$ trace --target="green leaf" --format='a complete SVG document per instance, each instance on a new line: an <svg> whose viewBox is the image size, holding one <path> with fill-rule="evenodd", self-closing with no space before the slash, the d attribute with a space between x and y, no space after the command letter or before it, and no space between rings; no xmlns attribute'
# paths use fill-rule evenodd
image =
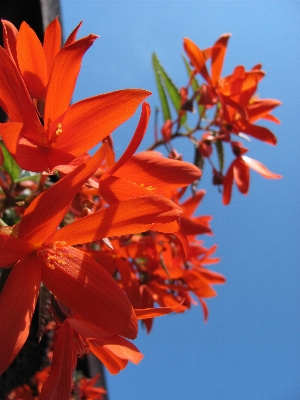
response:
<svg viewBox="0 0 300 400"><path fill-rule="evenodd" d="M220 169L221 174L222 173L224 168L224 151L223 144L221 140L217 140L215 143L216 148L217 152L219 165Z"/></svg>
<svg viewBox="0 0 300 400"><path fill-rule="evenodd" d="M169 106L166 94L163 86L161 80L161 74L159 65L158 60L154 52L152 56L152 61L154 72L156 82L162 110L164 121L171 120L171 115Z"/></svg>
<svg viewBox="0 0 300 400"><path fill-rule="evenodd" d="M41 174L36 174L32 175L29 173L25 174L27 175L22 175L20 178L16 179L15 178L15 183L17 183L29 180L32 181L38 182L40 180L41 176Z"/></svg>
<svg viewBox="0 0 300 400"><path fill-rule="evenodd" d="M4 158L4 162L2 166L8 173L14 182L18 177L19 177L21 169L20 168L7 149L3 141L0 141L0 145Z"/></svg>
<svg viewBox="0 0 300 400"><path fill-rule="evenodd" d="M164 86L170 99L173 106L177 114L178 114L181 108L181 97L178 89L173 82L160 63L156 55L154 54L153 53L153 58L155 58L156 67L157 67L159 75ZM181 118L180 123L181 121L181 125L185 123L186 121L186 114L184 114Z"/></svg>
<svg viewBox="0 0 300 400"><path fill-rule="evenodd" d="M181 104L181 98L179 92L179 91L160 63L156 55L154 54L153 56L155 60L156 65L162 81L168 93L170 99L174 107L177 112L180 110Z"/></svg>

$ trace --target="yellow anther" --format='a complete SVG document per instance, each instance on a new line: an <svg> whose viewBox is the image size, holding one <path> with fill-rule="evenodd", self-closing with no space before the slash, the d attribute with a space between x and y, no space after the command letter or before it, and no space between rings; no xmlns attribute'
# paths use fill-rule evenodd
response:
<svg viewBox="0 0 300 400"><path fill-rule="evenodd" d="M55 263L52 262L53 261L55 262L56 260L57 259L53 256L49 255L47 255L47 258L45 260L46 264L49 268L54 270L55 268Z"/></svg>
<svg viewBox="0 0 300 400"><path fill-rule="evenodd" d="M147 187L145 187L144 183L140 183L142 184L139 184L139 186L143 187L150 191L155 190L158 188L154 187L151 185ZM138 185L135 181L134 184L137 184Z"/></svg>
<svg viewBox="0 0 300 400"><path fill-rule="evenodd" d="M39 122L35 122L36 126L38 132L40 136L40 142L41 146L46 147L48 147L49 143L43 127L42 126Z"/></svg>
<svg viewBox="0 0 300 400"><path fill-rule="evenodd" d="M155 190L156 190L156 187L152 187L151 185L146 188L146 189L150 191Z"/></svg>
<svg viewBox="0 0 300 400"><path fill-rule="evenodd" d="M56 133L55 131L56 136L59 136L62 132L62 127L61 123L58 123L57 126Z"/></svg>

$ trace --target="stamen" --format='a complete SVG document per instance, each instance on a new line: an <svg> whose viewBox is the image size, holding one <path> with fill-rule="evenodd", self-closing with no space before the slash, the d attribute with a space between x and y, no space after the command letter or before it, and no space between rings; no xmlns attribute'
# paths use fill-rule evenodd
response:
<svg viewBox="0 0 300 400"><path fill-rule="evenodd" d="M40 142L41 146L46 147L48 147L49 143L46 135L44 129L39 122L36 122L36 124L37 130L40 136Z"/></svg>
<svg viewBox="0 0 300 400"><path fill-rule="evenodd" d="M134 184L136 184L147 189L147 190L152 191L157 189L158 188L154 187L151 185L147 187L145 187L144 183L140 184L137 184L135 181Z"/></svg>
<svg viewBox="0 0 300 400"><path fill-rule="evenodd" d="M56 136L59 136L62 132L62 127L61 123L58 123L57 126L56 133L55 131Z"/></svg>
<svg viewBox="0 0 300 400"><path fill-rule="evenodd" d="M57 267L63 266L67 264L65 260L66 256L63 252L59 251L59 248L64 246L67 243L64 241L58 241L45 245L43 245L44 249L37 251L37 255L46 266L52 269L54 269Z"/></svg>
<svg viewBox="0 0 300 400"><path fill-rule="evenodd" d="M149 185L146 189L150 191L155 190L156 190L156 187L154 187L150 185L150 187Z"/></svg>

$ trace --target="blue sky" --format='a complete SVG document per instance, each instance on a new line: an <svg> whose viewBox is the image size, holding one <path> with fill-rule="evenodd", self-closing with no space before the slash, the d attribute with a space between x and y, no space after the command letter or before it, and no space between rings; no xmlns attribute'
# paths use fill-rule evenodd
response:
<svg viewBox="0 0 300 400"><path fill-rule="evenodd" d="M282 180L266 180L253 171L249 196L244 196L234 191L231 204L226 207L221 205L221 197L216 187L212 187L210 167L205 168L202 186L207 192L198 214L212 214L214 236L205 238L207 246L216 243L222 261L212 268L228 277L226 285L216 287L219 296L209 301L210 314L208 323L204 325L201 307L196 307L183 315L172 315L155 320L154 329L149 336L142 329L135 343L146 357L139 366L131 365L117 376L107 376L110 400L151 400L155 399L174 400L296 400L300 398L300 309L299 182L300 150L299 119L300 3L296 1L143 1L62 0L61 5L65 36L82 20L81 37L93 32L101 37L86 54L73 101L97 94L119 89L134 87L144 88L154 92L149 101L153 110L159 104L151 64L151 54L155 51L165 68L178 86L185 86L186 80L181 58L183 37L189 37L202 48L211 46L222 33L232 32L224 69L225 76L237 65L242 64L248 69L261 61L267 74L259 88L261 98L275 98L283 101L283 106L275 110L274 114L281 119L281 125L267 124L278 137L278 145L273 147L254 140L250 144L249 156L261 161L272 171L284 175ZM138 119L138 114L113 135L120 156L130 139ZM144 143L141 150L153 141L153 117ZM179 150L189 157L190 147L180 143Z"/></svg>

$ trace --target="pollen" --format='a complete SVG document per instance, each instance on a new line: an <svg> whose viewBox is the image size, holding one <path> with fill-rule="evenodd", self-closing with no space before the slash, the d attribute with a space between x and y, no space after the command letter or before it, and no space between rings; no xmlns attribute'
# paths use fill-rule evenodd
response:
<svg viewBox="0 0 300 400"><path fill-rule="evenodd" d="M64 266L67 264L65 255L61 250L60 252L59 248L64 246L67 243L64 241L58 241L45 245L43 245L43 248L37 252L37 255L46 266L53 270L57 267Z"/></svg>
<svg viewBox="0 0 300 400"><path fill-rule="evenodd" d="M150 185L150 187L149 185L146 189L150 191L156 190L156 187L154 187Z"/></svg>
<svg viewBox="0 0 300 400"><path fill-rule="evenodd" d="M60 136L62 133L62 127L61 123L58 123L57 126L56 133L55 131L56 136Z"/></svg>
<svg viewBox="0 0 300 400"><path fill-rule="evenodd" d="M139 186L143 187L147 190L152 191L157 189L157 188L152 186L152 185L145 187L145 185L144 183L140 184L139 185ZM137 183L136 182L134 183L138 185Z"/></svg>
<svg viewBox="0 0 300 400"><path fill-rule="evenodd" d="M40 145L44 147L48 147L49 144L48 141L47 137L43 128L40 123L36 122L35 124L36 124L37 131L40 137Z"/></svg>

